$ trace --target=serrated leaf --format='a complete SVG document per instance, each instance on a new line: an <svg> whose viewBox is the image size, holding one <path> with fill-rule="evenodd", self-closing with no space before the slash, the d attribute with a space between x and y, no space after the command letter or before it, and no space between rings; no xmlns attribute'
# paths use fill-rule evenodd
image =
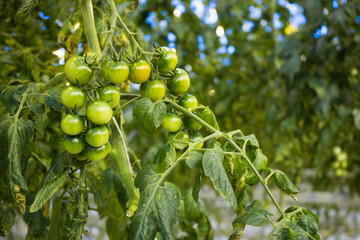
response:
<svg viewBox="0 0 360 240"><path fill-rule="evenodd" d="M215 188L226 200L229 204L233 211L236 211L237 206L237 202L234 191L223 166L223 162L224 156L222 148L217 147L206 151L203 158L202 163L203 168L205 175L211 179L213 183Z"/></svg>
<svg viewBox="0 0 360 240"><path fill-rule="evenodd" d="M45 111L45 105L41 103L37 103L29 100L27 100L27 104L31 110L32 111L36 114L43 114Z"/></svg>
<svg viewBox="0 0 360 240"><path fill-rule="evenodd" d="M161 124L166 114L166 107L165 103L161 102L159 102L153 103L150 99L146 98L141 98L136 104L133 111L133 116L147 133L154 133L156 130Z"/></svg>
<svg viewBox="0 0 360 240"><path fill-rule="evenodd" d="M297 219L295 223L303 229L310 234L310 235L315 237L318 231L318 225L316 222L316 221L313 216L309 214L310 215L302 215Z"/></svg>
<svg viewBox="0 0 360 240"><path fill-rule="evenodd" d="M16 202L19 206L22 212L24 209L25 205L25 195L22 194L27 192L27 183L22 175L22 171L30 155L30 144L32 140L34 131L34 126L33 122L27 119L23 118L17 119L17 117L10 117L7 113L0 118L0 135L2 136L0 142L1 153L4 157L6 162L7 168L7 175L9 183L11 193Z"/></svg>
<svg viewBox="0 0 360 240"><path fill-rule="evenodd" d="M34 201L30 207L30 213L36 212L50 199L57 189L63 185L66 179L71 163L71 158L68 154L64 153L51 167L48 172L42 183L40 188L36 194Z"/></svg>
<svg viewBox="0 0 360 240"><path fill-rule="evenodd" d="M284 192L293 198L297 201L297 195L299 192L299 191L294 185L284 172L280 171L276 171L274 175L274 180L277 186Z"/></svg>
<svg viewBox="0 0 360 240"><path fill-rule="evenodd" d="M245 213L244 213L233 221L233 224L240 223L242 223L248 225L256 226L260 226L264 225L268 220L269 222L269 217L273 215L267 211L262 208L260 201L256 200L254 202L249 205L246 209Z"/></svg>
<svg viewBox="0 0 360 240"><path fill-rule="evenodd" d="M24 0L20 7L19 8L16 13L16 15L15 19L17 23L20 23L24 21L29 15L33 9L38 3L39 0Z"/></svg>
<svg viewBox="0 0 360 240"><path fill-rule="evenodd" d="M202 171L198 171L195 177L194 183L192 189L192 196L194 200L194 201L198 202L199 197L199 193L201 188L202 175Z"/></svg>
<svg viewBox="0 0 360 240"><path fill-rule="evenodd" d="M63 107L63 105L60 98L60 94L61 94L59 90L57 89L52 88L47 91L45 96L44 97L44 101L46 105L50 108L52 108L56 110L57 111L61 112Z"/></svg>
<svg viewBox="0 0 360 240"><path fill-rule="evenodd" d="M172 230L173 227L177 221L179 216L180 200L180 195L176 186L170 183L166 183L162 186L160 186L161 182L161 175L156 173L149 167L144 167L138 174L135 180L135 186L139 188L140 192L140 200L137 211L136 211L132 225L132 233L133 239L141 240L150 239L154 239L157 233L164 239L168 240L173 239Z"/></svg>
<svg viewBox="0 0 360 240"><path fill-rule="evenodd" d="M201 115L201 119L202 119L213 127L218 130L220 130L219 126L216 119L215 115L212 110L211 110L207 107L208 108L204 108L206 109L202 111Z"/></svg>
<svg viewBox="0 0 360 240"><path fill-rule="evenodd" d="M186 159L186 162L189 167L195 170L197 170L201 169L202 165L203 154L201 152L195 151L191 151L188 155Z"/></svg>
<svg viewBox="0 0 360 240"><path fill-rule="evenodd" d="M280 228L278 232L278 236L277 239L280 240L307 240L309 239L307 233L299 226L291 222L288 222L282 226L284 226L284 228Z"/></svg>

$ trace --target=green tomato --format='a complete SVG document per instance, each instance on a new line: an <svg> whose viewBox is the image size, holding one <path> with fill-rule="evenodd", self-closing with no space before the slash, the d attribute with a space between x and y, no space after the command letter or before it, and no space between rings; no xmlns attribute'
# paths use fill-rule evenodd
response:
<svg viewBox="0 0 360 240"><path fill-rule="evenodd" d="M145 82L149 79L151 71L151 67L150 66L147 62L143 60L139 60L131 65L130 67L129 80L133 83L137 84L141 84Z"/></svg>
<svg viewBox="0 0 360 240"><path fill-rule="evenodd" d="M162 99L165 96L166 88L165 84L160 80L152 80L142 84L140 87L140 93L142 97L145 97L150 99L154 102L155 102Z"/></svg>
<svg viewBox="0 0 360 240"><path fill-rule="evenodd" d="M89 145L86 146L85 150L85 154L88 159L92 161L98 161L103 159L109 154L111 150L111 146L109 142L106 143L106 144L96 148Z"/></svg>
<svg viewBox="0 0 360 240"><path fill-rule="evenodd" d="M193 132L199 131L202 127L202 123L201 125L199 122L192 118L186 118L184 122L185 122L185 126L187 127ZM200 118L201 117L201 113L197 111L195 111L194 114Z"/></svg>
<svg viewBox="0 0 360 240"><path fill-rule="evenodd" d="M109 138L109 131L107 127L103 125L103 126L94 127L87 130L85 134L85 139L87 143L93 147L99 147L107 143Z"/></svg>
<svg viewBox="0 0 360 240"><path fill-rule="evenodd" d="M84 150L85 144L84 140L82 137L78 136L66 136L64 142L64 146L66 151L71 154L78 154Z"/></svg>
<svg viewBox="0 0 360 240"><path fill-rule="evenodd" d="M92 122L97 125L103 125L108 123L111 119L113 115L113 112L111 106L106 102L101 100L97 100L88 105L87 110L87 118Z"/></svg>
<svg viewBox="0 0 360 240"><path fill-rule="evenodd" d="M127 80L127 79L129 75L129 68L126 62L124 61L119 61L105 60L101 65L101 72L105 79L109 82L114 84L118 84L122 83Z"/></svg>
<svg viewBox="0 0 360 240"><path fill-rule="evenodd" d="M203 137L201 133L199 132L197 132L192 135L190 135L190 142L194 143L195 142L199 141L199 140L203 139ZM194 146L194 148L202 148L202 147L204 143L202 142Z"/></svg>
<svg viewBox="0 0 360 240"><path fill-rule="evenodd" d="M64 88L61 93L61 100L63 104L63 105L69 109L78 109L82 107L85 103L86 99L85 93L79 88L75 86L69 86L65 88Z"/></svg>
<svg viewBox="0 0 360 240"><path fill-rule="evenodd" d="M67 60L67 61L64 68L65 74L69 81L73 84L80 86L84 85L90 82L94 74L94 73L90 66L86 63L84 58L80 56L74 56Z"/></svg>
<svg viewBox="0 0 360 240"><path fill-rule="evenodd" d="M182 125L182 122L181 117L174 113L167 113L164 118L162 123L162 127L170 132L175 132L179 131Z"/></svg>
<svg viewBox="0 0 360 240"><path fill-rule="evenodd" d="M177 68L174 73L174 74L169 81L168 79L167 85L168 89L172 92L178 94L182 94L189 90L190 84L190 78L188 74L185 70Z"/></svg>
<svg viewBox="0 0 360 240"><path fill-rule="evenodd" d="M160 72L173 71L176 67L178 63L178 58L175 51L167 47L162 47L161 50L161 54L157 62L158 68Z"/></svg>
<svg viewBox="0 0 360 240"><path fill-rule="evenodd" d="M196 97L190 94L186 94L186 96L182 99L181 100L179 103L181 106L189 110L192 108L194 108L198 106L198 102ZM195 109L193 109L190 111L195 111Z"/></svg>
<svg viewBox="0 0 360 240"><path fill-rule="evenodd" d="M86 155L84 151L81 152L73 156L78 160L81 161L87 160L87 159Z"/></svg>
<svg viewBox="0 0 360 240"><path fill-rule="evenodd" d="M64 133L68 135L78 135L83 131L84 127L84 122L81 116L72 113L70 113L65 116L65 117L62 118L61 123L61 128Z"/></svg>
<svg viewBox="0 0 360 240"><path fill-rule="evenodd" d="M113 108L117 106L120 99L120 93L118 89L114 86L110 85L99 89L99 95L101 100L105 101Z"/></svg>
<svg viewBox="0 0 360 240"><path fill-rule="evenodd" d="M183 131L179 131L174 133L170 132L169 131L168 137L168 141L173 140L171 139L181 140L179 141L189 142L190 140L188 133L187 133ZM189 145L185 143L176 142L173 142L173 146L177 149L183 149Z"/></svg>

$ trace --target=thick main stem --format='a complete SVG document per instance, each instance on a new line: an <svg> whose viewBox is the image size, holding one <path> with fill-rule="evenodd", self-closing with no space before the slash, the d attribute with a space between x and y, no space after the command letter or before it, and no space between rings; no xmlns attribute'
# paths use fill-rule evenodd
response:
<svg viewBox="0 0 360 240"><path fill-rule="evenodd" d="M84 28L85 33L88 41L90 56L95 55L99 57L101 56L101 51L97 35L94 18L93 11L92 3L91 0L80 0L80 5L83 18Z"/></svg>

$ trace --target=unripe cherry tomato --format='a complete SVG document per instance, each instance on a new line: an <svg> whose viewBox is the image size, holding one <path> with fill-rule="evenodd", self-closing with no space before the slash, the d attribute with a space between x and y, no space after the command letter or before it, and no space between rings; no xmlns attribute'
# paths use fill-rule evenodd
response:
<svg viewBox="0 0 360 240"><path fill-rule="evenodd" d="M189 110L191 109L192 112L196 110L191 108L194 108L198 106L198 102L196 97L190 94L186 94L186 96L184 98L180 100L179 104L183 107Z"/></svg>
<svg viewBox="0 0 360 240"><path fill-rule="evenodd" d="M69 81L73 84L80 86L84 85L90 82L94 74L94 73L91 67L86 63L84 58L80 56L74 56L67 60L67 61L64 68L65 74Z"/></svg>
<svg viewBox="0 0 360 240"><path fill-rule="evenodd" d="M130 67L129 80L133 83L137 84L141 84L145 82L149 79L151 71L151 67L150 66L147 62L143 60L139 60L131 65Z"/></svg>
<svg viewBox="0 0 360 240"><path fill-rule="evenodd" d="M140 87L140 93L142 97L145 97L150 99L154 102L155 102L162 99L165 96L166 88L165 84L162 81L158 80L152 80L142 84Z"/></svg>
<svg viewBox="0 0 360 240"><path fill-rule="evenodd" d="M174 113L167 113L164 118L164 119L162 123L162 127L170 132L175 132L179 131L182 125L182 121L180 116Z"/></svg>
<svg viewBox="0 0 360 240"><path fill-rule="evenodd" d="M178 59L177 55L175 51L167 47L162 47L161 50L161 54L157 62L158 68L160 72L173 71L176 67L178 63Z"/></svg>
<svg viewBox="0 0 360 240"><path fill-rule="evenodd" d="M127 79L129 75L129 69L128 65L125 61L121 61L105 60L101 65L101 72L104 78L109 82L114 84L118 84L122 83L127 80Z"/></svg>
<svg viewBox="0 0 360 240"><path fill-rule="evenodd" d="M85 103L86 99L85 93L79 88L75 86L69 86L65 88L64 88L61 93L61 100L63 104L63 105L69 109L78 109L82 107Z"/></svg>
<svg viewBox="0 0 360 240"><path fill-rule="evenodd" d="M103 125L103 126L94 127L87 130L85 134L85 139L87 143L93 147L99 147L107 143L109 138L109 131L107 127Z"/></svg>
<svg viewBox="0 0 360 240"><path fill-rule="evenodd" d="M203 137L201 133L199 132L197 132L192 135L190 135L190 142L194 143L195 142L199 141L199 140L203 139ZM200 148L202 147L204 143L202 142L194 146L194 148Z"/></svg>
<svg viewBox="0 0 360 240"><path fill-rule="evenodd" d="M110 85L99 89L99 93L100 99L107 102L112 108L116 107L120 99L120 93L118 89L114 86Z"/></svg>
<svg viewBox="0 0 360 240"><path fill-rule="evenodd" d="M89 145L88 144L85 148L85 154L88 159L92 161L98 161L103 159L109 154L111 150L111 146L109 142L106 143L106 144L96 148Z"/></svg>
<svg viewBox="0 0 360 240"><path fill-rule="evenodd" d="M177 132L169 132L168 137L168 141L171 141L173 139L180 140L185 142L189 142L190 140L188 133L187 133L183 131L179 131ZM174 147L177 149L183 149L189 145L185 143L181 143L177 142L178 143L174 143Z"/></svg>
<svg viewBox="0 0 360 240"><path fill-rule="evenodd" d="M65 117L62 118L61 123L61 128L64 133L68 135L78 135L83 131L84 127L84 122L81 116L72 113L70 113L65 116Z"/></svg>
<svg viewBox="0 0 360 240"><path fill-rule="evenodd" d="M71 154L78 154L83 151L85 146L85 142L83 138L84 137L76 136L66 136L64 142L64 146L65 150Z"/></svg>
<svg viewBox="0 0 360 240"><path fill-rule="evenodd" d="M178 94L182 94L189 90L190 84L190 78L188 74L185 70L177 68L174 73L174 74L169 81L168 79L167 85L168 89L172 92Z"/></svg>
<svg viewBox="0 0 360 240"><path fill-rule="evenodd" d="M111 106L106 102L101 100L97 100L88 105L87 110L87 118L92 122L97 125L102 125L106 124L111 120L113 113Z"/></svg>

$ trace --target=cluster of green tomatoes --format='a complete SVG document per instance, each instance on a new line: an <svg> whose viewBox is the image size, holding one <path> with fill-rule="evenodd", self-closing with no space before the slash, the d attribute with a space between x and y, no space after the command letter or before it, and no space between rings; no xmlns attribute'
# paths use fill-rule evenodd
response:
<svg viewBox="0 0 360 240"><path fill-rule="evenodd" d="M178 58L174 50L165 47L158 47L153 62L157 69L155 77L151 76L151 67L148 62L140 59L130 63L123 60L118 61L109 59L102 62L101 67L101 75L108 85L96 88L95 98L88 99L90 95L84 93L89 90L85 87L90 85L95 72L91 65L87 63L85 58L80 56L73 56L65 63L65 74L70 84L63 89L61 95L61 101L66 108L68 113L61 119L61 129L66 135L64 142L65 150L80 160L87 160L96 161L104 159L111 150L111 146L109 142L110 132L108 125L113 116L113 109L118 106L120 99L120 93L116 85L120 84L128 80L135 84L140 84L140 94L154 102L158 101L164 98L167 91L178 100L180 105L200 116L199 112L195 111L198 106L198 102L196 97L187 93L190 86L190 77L186 71L176 67L178 63ZM192 134L180 130L183 124L183 120L177 113L168 112L163 120L162 127L170 132L170 138L177 136L183 141L189 142L195 142L202 138L202 135L198 132L202 126L195 120L191 118L184 119L185 124ZM77 114L78 110L86 108L86 117ZM202 148L201 144L195 147Z"/></svg>

